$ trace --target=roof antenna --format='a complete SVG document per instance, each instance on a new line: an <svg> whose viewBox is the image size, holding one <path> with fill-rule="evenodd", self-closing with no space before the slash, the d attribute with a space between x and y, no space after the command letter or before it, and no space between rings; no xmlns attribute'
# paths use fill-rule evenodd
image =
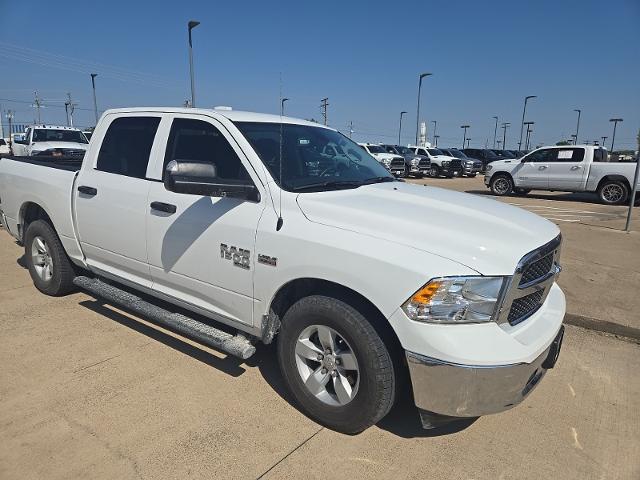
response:
<svg viewBox="0 0 640 480"><path fill-rule="evenodd" d="M282 160L283 138L283 110L281 107L280 112L280 125L279 148L279 210L277 222L276 227L276 231L280 231L283 225L282 210ZM280 92L280 105L282 105L282 72L280 72L280 82L279 86Z"/></svg>

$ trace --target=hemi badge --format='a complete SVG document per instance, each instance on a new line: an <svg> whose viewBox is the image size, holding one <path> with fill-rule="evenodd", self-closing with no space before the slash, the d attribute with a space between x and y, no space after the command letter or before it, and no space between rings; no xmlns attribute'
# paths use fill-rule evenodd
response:
<svg viewBox="0 0 640 480"><path fill-rule="evenodd" d="M273 266L277 266L277 258L262 254L258 254L258 263L261 263L267 265Z"/></svg>

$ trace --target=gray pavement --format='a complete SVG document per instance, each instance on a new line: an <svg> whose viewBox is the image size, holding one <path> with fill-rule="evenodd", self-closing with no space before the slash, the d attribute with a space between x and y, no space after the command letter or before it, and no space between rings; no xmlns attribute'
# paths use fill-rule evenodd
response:
<svg viewBox="0 0 640 480"><path fill-rule="evenodd" d="M273 349L262 347L247 364L196 344L79 293L61 298L46 297L35 290L26 271L17 262L23 252L5 232L0 232L0 456L0 479L140 478L329 478L336 479L373 478L566 479L636 479L640 477L640 351L637 344L575 327L568 327L559 362L524 403L513 410L435 433L422 431L415 411L409 402L401 402L381 423L356 436L345 436L322 428L301 414L288 402L280 380Z"/></svg>

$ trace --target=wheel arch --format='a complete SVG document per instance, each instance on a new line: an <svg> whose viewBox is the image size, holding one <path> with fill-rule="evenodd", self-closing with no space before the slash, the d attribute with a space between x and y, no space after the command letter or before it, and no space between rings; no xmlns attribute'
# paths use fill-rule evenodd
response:
<svg viewBox="0 0 640 480"><path fill-rule="evenodd" d="M619 181L623 183L626 187L628 192L631 192L630 184L628 180L624 175L614 174L610 174L604 176L598 183L596 190L598 193L602 187L606 182L611 181Z"/></svg>
<svg viewBox="0 0 640 480"><path fill-rule="evenodd" d="M25 234L30 223L37 220L43 220L50 224L54 231L56 230L50 215L45 208L38 203L33 201L25 201L20 208L18 218L18 232L21 241L24 241Z"/></svg>

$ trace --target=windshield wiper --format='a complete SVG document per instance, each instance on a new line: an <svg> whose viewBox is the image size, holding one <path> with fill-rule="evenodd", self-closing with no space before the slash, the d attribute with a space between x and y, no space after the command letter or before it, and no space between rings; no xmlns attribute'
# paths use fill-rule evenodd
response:
<svg viewBox="0 0 640 480"><path fill-rule="evenodd" d="M291 188L292 191L297 192L308 190L323 189L341 188L358 187L364 184L359 181L328 181L326 182L317 183L311 184L303 185Z"/></svg>
<svg viewBox="0 0 640 480"><path fill-rule="evenodd" d="M367 179L362 182L362 184L370 184L388 182L394 182L398 180L394 177L384 176L377 176L379 177L374 177Z"/></svg>

